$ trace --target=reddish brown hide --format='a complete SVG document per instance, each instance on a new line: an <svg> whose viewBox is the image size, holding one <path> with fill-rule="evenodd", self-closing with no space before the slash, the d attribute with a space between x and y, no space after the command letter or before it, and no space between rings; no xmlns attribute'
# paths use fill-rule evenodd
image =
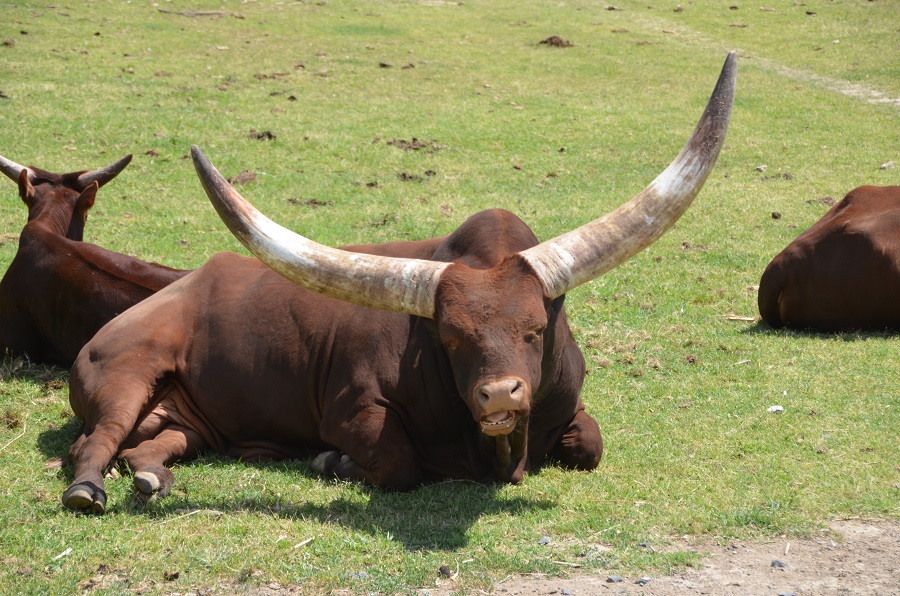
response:
<svg viewBox="0 0 900 596"><path fill-rule="evenodd" d="M859 330L900 330L900 186L863 186L853 190L773 259L762 275L758 297L759 311L764 321L773 327L786 327L824 331Z"/></svg>
<svg viewBox="0 0 900 596"><path fill-rule="evenodd" d="M110 166L96 171L55 174L32 167L26 168L0 157L0 170L17 183L20 197L28 208L28 220L20 235L17 253L0 283L0 358L5 353L22 354L36 362L69 367L84 344L107 322L131 306L187 273L109 251L81 241L89 209L93 206L97 191L124 169L131 159L129 155Z"/></svg>
<svg viewBox="0 0 900 596"><path fill-rule="evenodd" d="M586 413L580 396L586 364L569 328L564 307L565 289L592 279L650 244L682 215L706 180L724 141L734 93L735 56L729 56L698 127L677 159L639 195L612 213L542 244L515 214L495 209L475 214L448 236L431 240L332 249L314 243L267 220L239 195L196 147L191 150L201 183L225 223L256 255L265 243L266 263L227 252L215 256L207 264L111 321L86 345L75 362L70 381L70 404L86 426L70 450L75 479L62 496L65 507L101 513L106 509L103 472L116 458L127 463L139 494L166 496L174 480L168 465L207 449L243 459L306 457L318 453L311 467L319 473L404 491L430 479L458 478L519 483L530 469L549 460L582 471L597 467L604 447L598 423Z"/></svg>

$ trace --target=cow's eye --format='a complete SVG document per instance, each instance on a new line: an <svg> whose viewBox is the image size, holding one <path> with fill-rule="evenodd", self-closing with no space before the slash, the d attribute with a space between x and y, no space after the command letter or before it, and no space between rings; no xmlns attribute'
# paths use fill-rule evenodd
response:
<svg viewBox="0 0 900 596"><path fill-rule="evenodd" d="M533 343L541 339L545 328L540 328L527 333L524 339L526 343Z"/></svg>

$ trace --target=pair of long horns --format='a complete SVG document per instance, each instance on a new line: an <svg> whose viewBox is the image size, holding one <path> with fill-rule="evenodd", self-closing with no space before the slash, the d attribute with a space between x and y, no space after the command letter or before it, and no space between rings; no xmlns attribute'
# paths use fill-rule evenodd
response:
<svg viewBox="0 0 900 596"><path fill-rule="evenodd" d="M80 173L77 177L75 182L79 190L83 190L95 182L101 187L118 175L131 161L133 155L129 154L114 163L104 168ZM8 177L17 183L22 171L28 171L29 181L34 182L35 178L32 169L22 166L0 155L0 170Z"/></svg>
<svg viewBox="0 0 900 596"><path fill-rule="evenodd" d="M549 298L555 298L621 264L654 242L685 212L711 172L724 141L731 114L736 82L736 56L732 51L728 56L702 117L684 148L670 165L638 195L612 212L569 232L519 253L532 267L542 282ZM258 258L295 283L322 294L361 305L433 318L436 292L441 274L451 263L360 254L323 246L278 225L259 212L228 183L195 145L191 154L201 183L220 216L235 236Z"/></svg>

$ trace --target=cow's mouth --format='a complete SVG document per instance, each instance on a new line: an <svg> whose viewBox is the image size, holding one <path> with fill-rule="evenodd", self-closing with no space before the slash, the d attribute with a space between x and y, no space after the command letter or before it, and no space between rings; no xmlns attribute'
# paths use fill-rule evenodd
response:
<svg viewBox="0 0 900 596"><path fill-rule="evenodd" d="M493 436L507 434L515 427L516 419L515 411L508 410L493 413L483 417L480 421L481 428L485 434Z"/></svg>

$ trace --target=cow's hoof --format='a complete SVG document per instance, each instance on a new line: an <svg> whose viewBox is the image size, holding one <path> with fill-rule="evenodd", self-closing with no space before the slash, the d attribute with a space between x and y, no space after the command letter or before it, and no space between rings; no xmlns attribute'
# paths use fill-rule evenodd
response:
<svg viewBox="0 0 900 596"><path fill-rule="evenodd" d="M71 485L64 493L62 499L63 505L67 508L86 511L99 515L105 513L106 495L104 491L93 483L88 482L84 483Z"/></svg>
<svg viewBox="0 0 900 596"><path fill-rule="evenodd" d="M321 475L325 475L332 474L336 465L342 460L342 454L337 451L327 451L322 453L321 453L312 461L311 466L312 470Z"/></svg>
<svg viewBox="0 0 900 596"><path fill-rule="evenodd" d="M156 495L160 497L165 497L169 492L174 480L172 473L167 468L161 467L150 470L143 470L135 473L133 479L133 484L136 490L140 493L146 496L151 496Z"/></svg>
<svg viewBox="0 0 900 596"><path fill-rule="evenodd" d="M160 488L160 482L158 477L154 474L150 472L139 472L134 475L133 482L134 485L137 490L142 493L148 495L155 493Z"/></svg>

